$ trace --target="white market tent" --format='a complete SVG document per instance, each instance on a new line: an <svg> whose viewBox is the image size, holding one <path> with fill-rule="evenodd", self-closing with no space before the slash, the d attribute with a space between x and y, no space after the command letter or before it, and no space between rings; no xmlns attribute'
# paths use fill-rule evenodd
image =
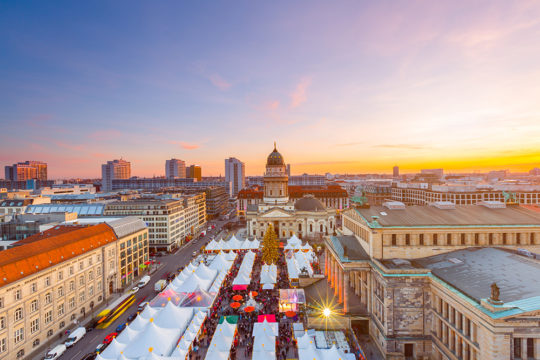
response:
<svg viewBox="0 0 540 360"><path fill-rule="evenodd" d="M300 246L302 243L300 239L295 235L297 234L293 234L293 236L292 236L287 240L287 244L289 245L293 245Z"/></svg>
<svg viewBox="0 0 540 360"><path fill-rule="evenodd" d="M218 244L213 238L206 246L205 249L207 251L212 251L216 250L216 248Z"/></svg>
<svg viewBox="0 0 540 360"><path fill-rule="evenodd" d="M228 360L230 351L234 338L235 332L237 325L235 324L229 324L226 319L222 323L217 326L209 346L205 359L211 360L222 359Z"/></svg>
<svg viewBox="0 0 540 360"><path fill-rule="evenodd" d="M157 315L153 322L159 327L162 328L171 328L178 329L182 332L184 332L187 326L189 321L193 316L193 308L181 307L177 306L173 303L169 301Z"/></svg>
<svg viewBox="0 0 540 360"><path fill-rule="evenodd" d="M264 333L254 337L253 353L252 358L253 360L266 359L276 359L275 350L275 339L276 337L269 334L264 334Z"/></svg>
<svg viewBox="0 0 540 360"><path fill-rule="evenodd" d="M228 261L226 257L222 252L218 255L217 255L209 266L209 268L215 270L222 271L226 270L226 271L230 270L231 266L232 266L233 262L229 260Z"/></svg>
<svg viewBox="0 0 540 360"><path fill-rule="evenodd" d="M268 334L272 336L277 336L279 335L278 328L278 323L276 322L268 322L266 318L266 316L264 320L265 321L261 322L254 323L252 335L253 336L255 337L261 335Z"/></svg>
<svg viewBox="0 0 540 360"><path fill-rule="evenodd" d="M151 347L154 352L159 355L168 355L171 353L174 346L181 333L180 329L174 329L176 328L168 329L160 328L151 320L150 322L140 334L125 348L124 355L129 358L137 358L146 355Z"/></svg>
<svg viewBox="0 0 540 360"><path fill-rule="evenodd" d="M260 283L264 285L265 284L276 284L277 282L277 266L273 264L272 265L268 265L264 264L261 269L260 279Z"/></svg>
<svg viewBox="0 0 540 360"><path fill-rule="evenodd" d="M115 360L121 355L125 348L126 348L127 344L121 343L115 338L100 355L104 360Z"/></svg>

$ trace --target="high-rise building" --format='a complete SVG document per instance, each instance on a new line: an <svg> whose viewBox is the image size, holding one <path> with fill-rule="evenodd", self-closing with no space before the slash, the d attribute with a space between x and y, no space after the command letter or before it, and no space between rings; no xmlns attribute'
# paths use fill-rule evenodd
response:
<svg viewBox="0 0 540 360"><path fill-rule="evenodd" d="M225 180L231 183L231 195L236 196L241 189L245 187L245 164L239 160L232 157L225 160Z"/></svg>
<svg viewBox="0 0 540 360"><path fill-rule="evenodd" d="M186 178L186 170L185 161L177 159L172 159L170 160L166 160L165 169L166 174L166 178Z"/></svg>
<svg viewBox="0 0 540 360"><path fill-rule="evenodd" d="M102 165L102 191L106 192L112 190L112 179L129 179L131 176L131 166L130 162L121 159L117 160L109 161L105 164Z"/></svg>
<svg viewBox="0 0 540 360"><path fill-rule="evenodd" d="M289 178L291 177L291 168L290 164L287 164L286 167L286 171Z"/></svg>
<svg viewBox="0 0 540 360"><path fill-rule="evenodd" d="M34 179L45 181L47 180L47 164L43 162L37 161L27 161L14 164L11 166L5 166L5 179L13 181L24 181Z"/></svg>
<svg viewBox="0 0 540 360"><path fill-rule="evenodd" d="M187 168L186 169L186 177L189 178L193 178L198 180L196 181L201 181L202 179L202 170L200 166L198 165L192 165Z"/></svg>
<svg viewBox="0 0 540 360"><path fill-rule="evenodd" d="M394 166L393 169L393 176L394 178L398 178L399 176L399 168L398 166Z"/></svg>

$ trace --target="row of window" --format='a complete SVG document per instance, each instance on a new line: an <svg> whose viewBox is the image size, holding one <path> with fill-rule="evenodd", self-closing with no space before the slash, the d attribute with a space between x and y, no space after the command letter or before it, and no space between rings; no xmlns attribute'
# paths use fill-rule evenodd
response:
<svg viewBox="0 0 540 360"><path fill-rule="evenodd" d="M531 245L540 243L540 238L533 233L490 233L486 234L474 233L461 233L457 234L447 233L446 235L440 234L419 234L416 236L411 236L411 234L397 234L385 235L386 241L390 236L390 242L385 241L385 245L398 246L408 246L413 245L417 246L430 245L445 245L449 246L454 245L472 246L487 245Z"/></svg>

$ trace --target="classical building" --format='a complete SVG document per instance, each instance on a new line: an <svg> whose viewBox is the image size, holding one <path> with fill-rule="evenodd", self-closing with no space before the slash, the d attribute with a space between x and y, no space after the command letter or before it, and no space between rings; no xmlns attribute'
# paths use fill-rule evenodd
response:
<svg viewBox="0 0 540 360"><path fill-rule="evenodd" d="M540 253L540 214L518 206L507 206L503 203L486 202L481 205L457 206L448 202L424 206L406 206L394 201L381 206L352 208L342 212L343 226L338 235L326 237L325 262L325 274L347 319L361 327L373 340L386 359L460 359L473 360L540 359L540 262L533 253Z"/></svg>
<svg viewBox="0 0 540 360"><path fill-rule="evenodd" d="M263 237L268 225L272 225L280 238L284 238L296 234L300 237L319 237L334 233L336 224L335 222L336 214L335 210L329 210L317 199L311 195L307 195L293 202L289 198L288 176L284 159L274 146L273 152L268 156L264 178L264 189L262 193L262 201L257 203L248 205L246 210L247 228L249 236Z"/></svg>
<svg viewBox="0 0 540 360"><path fill-rule="evenodd" d="M94 308L102 304L123 281L122 271L124 265L126 273L147 257L147 229L139 219L127 218L111 224L59 226L21 241L22 245L0 252L0 350L0 359L23 359L32 358L31 354L41 346L64 332L73 321L91 314Z"/></svg>

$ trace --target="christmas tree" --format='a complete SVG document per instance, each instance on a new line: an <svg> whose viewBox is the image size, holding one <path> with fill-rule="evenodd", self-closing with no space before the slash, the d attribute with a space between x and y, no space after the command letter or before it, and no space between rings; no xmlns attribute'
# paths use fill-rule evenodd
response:
<svg viewBox="0 0 540 360"><path fill-rule="evenodd" d="M278 256L279 256L278 251L279 245L277 236L274 230L272 225L270 225L267 230L262 241L262 258L263 262L269 265L272 264L277 264Z"/></svg>

